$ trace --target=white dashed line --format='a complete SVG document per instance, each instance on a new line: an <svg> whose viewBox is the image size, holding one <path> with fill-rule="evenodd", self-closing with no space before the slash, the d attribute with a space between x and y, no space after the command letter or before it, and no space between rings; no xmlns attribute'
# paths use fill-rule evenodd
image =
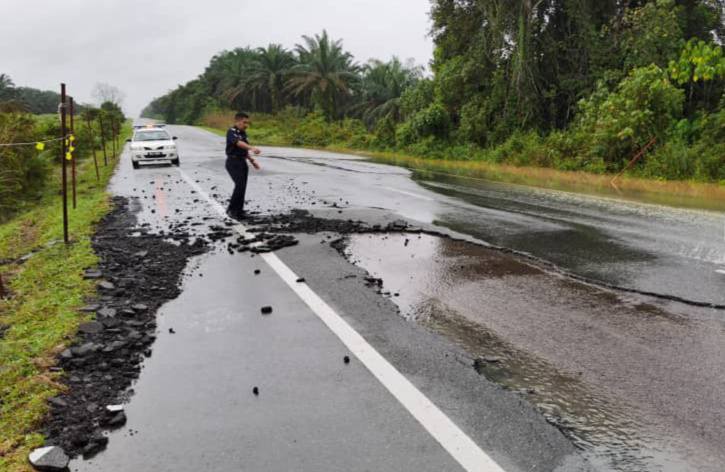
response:
<svg viewBox="0 0 725 472"><path fill-rule="evenodd" d="M318 295L306 284L297 282L298 276L282 261L273 253L264 253L259 255L342 342L380 382L457 462L468 472L503 472L502 468L430 400L378 352ZM225 209L215 200L210 197L193 179L180 169L178 169L181 176L192 188L208 202L220 216L226 217ZM246 228L240 224L233 227L242 236L246 236ZM395 191L408 194L408 192L390 188ZM410 194L419 198L430 199L419 195Z"/></svg>

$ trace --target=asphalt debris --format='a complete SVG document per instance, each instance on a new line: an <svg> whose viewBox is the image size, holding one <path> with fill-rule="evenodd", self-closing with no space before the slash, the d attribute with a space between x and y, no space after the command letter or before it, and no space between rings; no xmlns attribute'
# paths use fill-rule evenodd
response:
<svg viewBox="0 0 725 472"><path fill-rule="evenodd" d="M92 279L100 272L104 278L98 284L97 301L90 302L83 310L96 313L96 319L81 324L76 340L58 355L58 364L64 371L60 381L69 387L60 395L49 400L49 413L44 426L46 446L57 446L51 457L62 457L58 451L70 457L81 455L89 458L107 446L108 439L102 432L125 425L127 415L121 410L110 410L102 405L118 405L127 399L131 383L139 376L142 360L151 353L151 346L156 337L156 311L163 304L179 295L183 271L189 258L206 252L209 245L208 240L196 238L193 242L185 233L168 232L164 235L154 234L136 226L136 219L126 198L114 197L114 208L100 223L92 243L100 262L98 268L91 269ZM138 257L143 257L143 264L138 263Z"/></svg>
<svg viewBox="0 0 725 472"><path fill-rule="evenodd" d="M41 471L53 472L56 471L66 471L70 460L70 458L61 447L54 446L47 446L45 447L37 448L30 453L28 459L30 463L36 470Z"/></svg>
<svg viewBox="0 0 725 472"><path fill-rule="evenodd" d="M271 306L265 306L261 308L261 313L267 315L267 314L271 314L273 310Z"/></svg>

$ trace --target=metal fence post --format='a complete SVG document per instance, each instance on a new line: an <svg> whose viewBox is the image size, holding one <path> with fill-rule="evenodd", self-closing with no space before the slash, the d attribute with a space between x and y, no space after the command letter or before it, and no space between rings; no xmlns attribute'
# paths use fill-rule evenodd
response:
<svg viewBox="0 0 725 472"><path fill-rule="evenodd" d="M60 110L61 132L61 150L62 172L62 193L63 215L63 235L65 244L69 244L68 229L68 219L67 196L67 177L66 154L67 150L66 139L67 130L66 129L66 85L61 82L61 101Z"/></svg>
<svg viewBox="0 0 725 472"><path fill-rule="evenodd" d="M104 166L108 166L108 160L106 146L105 141L104 126L102 116L102 110L101 110L98 117L99 121L101 140L102 147L104 159Z"/></svg>
<svg viewBox="0 0 725 472"><path fill-rule="evenodd" d="M89 116L86 113L86 121L89 133L90 140L94 163L96 176L97 176L97 181L100 181L100 178L97 158L95 146L95 142L93 130L92 126L92 122Z"/></svg>
<svg viewBox="0 0 725 472"><path fill-rule="evenodd" d="M77 205L76 188L76 159L73 151L69 151L71 154L72 196L73 209L76 209ZM73 97L69 97L70 126L70 134L75 140L74 129L74 101ZM74 142L72 139L70 142L70 149L74 149Z"/></svg>
<svg viewBox="0 0 725 472"><path fill-rule="evenodd" d="M111 135L112 151L112 155L114 159L118 156L116 156L117 152L116 146L115 125L115 119L112 115L111 118Z"/></svg>

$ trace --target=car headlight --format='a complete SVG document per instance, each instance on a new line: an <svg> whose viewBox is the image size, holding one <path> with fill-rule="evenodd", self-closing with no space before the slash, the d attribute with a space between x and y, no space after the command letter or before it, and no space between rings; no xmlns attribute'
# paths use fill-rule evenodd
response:
<svg viewBox="0 0 725 472"><path fill-rule="evenodd" d="M132 150L130 151L142 151L143 149L143 147L139 145L131 145L130 149Z"/></svg>

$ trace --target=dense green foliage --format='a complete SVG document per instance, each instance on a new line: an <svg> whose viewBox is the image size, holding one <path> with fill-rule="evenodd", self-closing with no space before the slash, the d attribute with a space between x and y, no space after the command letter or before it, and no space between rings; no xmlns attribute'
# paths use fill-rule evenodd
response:
<svg viewBox="0 0 725 472"><path fill-rule="evenodd" d="M286 107L296 108L279 116L290 126L292 116L312 113L308 119L295 121L292 141L316 146L342 129L363 131L353 142L375 149L401 150L424 157L478 159L520 165L532 165L600 172L618 172L652 139L655 143L632 170L643 176L672 179L725 180L722 132L725 97L725 59L721 45L725 28L723 22L724 0L432 0L431 17L435 46L431 77L425 78L420 69L394 59L387 63L374 60L360 68L338 42L324 34L305 39L293 52L274 45L266 49L238 49L215 56L206 71L197 79L153 101L145 112L175 122L198 123L204 115L218 109L243 109L255 112L278 113Z"/></svg>
<svg viewBox="0 0 725 472"><path fill-rule="evenodd" d="M28 112L30 108L21 104L19 97L28 90L35 89L15 88L7 76L0 74L0 144L6 144L0 147L0 222L5 221L20 210L38 200L45 190L46 184L53 166L60 163L61 155L61 144L57 139L61 133L57 112L60 97L56 94L54 99L46 98L49 106L52 101L53 115L34 115ZM78 159L84 159L91 154L93 148L98 149L101 142L99 118L104 121L104 135L105 141L111 140L112 131L110 124L115 122L119 126L124 123L125 117L119 106L113 103L104 102L99 109L88 107L80 107L76 108L75 127L74 156ZM38 149L34 144L24 145L16 145L20 143L33 143L48 140L54 140L43 144ZM39 93L41 97L45 92L34 91Z"/></svg>

